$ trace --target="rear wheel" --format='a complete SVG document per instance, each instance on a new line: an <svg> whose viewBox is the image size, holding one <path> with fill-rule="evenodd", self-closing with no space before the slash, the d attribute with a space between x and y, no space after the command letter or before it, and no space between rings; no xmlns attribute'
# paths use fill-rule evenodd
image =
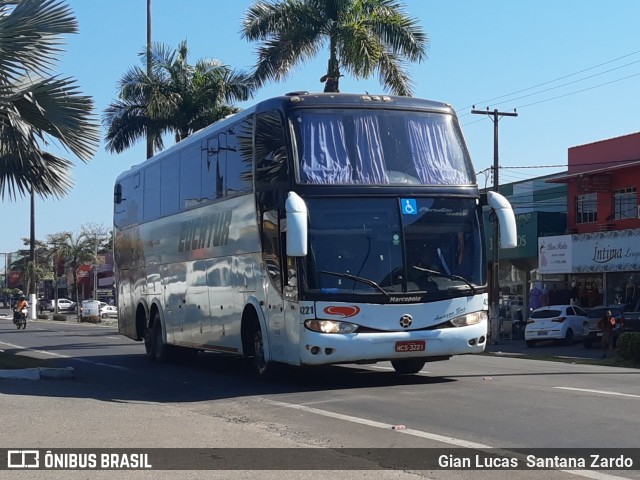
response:
<svg viewBox="0 0 640 480"><path fill-rule="evenodd" d="M401 374L413 374L417 373L422 370L426 362L421 359L405 359L401 360L396 360L390 361L396 373Z"/></svg>
<svg viewBox="0 0 640 480"><path fill-rule="evenodd" d="M565 345L572 345L574 337L573 332L571 329L568 329L565 335L564 342Z"/></svg>
<svg viewBox="0 0 640 480"><path fill-rule="evenodd" d="M162 330L162 326L159 313L155 311L152 326L148 331L145 337L145 348L148 356L161 363L168 361L170 354L170 346L165 343Z"/></svg>

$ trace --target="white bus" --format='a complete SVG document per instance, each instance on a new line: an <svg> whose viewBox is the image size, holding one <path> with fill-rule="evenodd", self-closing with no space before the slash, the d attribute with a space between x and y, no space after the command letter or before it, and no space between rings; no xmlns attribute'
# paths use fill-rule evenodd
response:
<svg viewBox="0 0 640 480"><path fill-rule="evenodd" d="M455 112L446 104L406 97L295 92L265 101L206 128L118 176L114 193L115 252L119 332L144 343L147 355L162 362L176 349L226 352L250 357L258 374L268 374L277 364L302 365L390 362L398 373L417 373L426 362L483 351L488 337L488 286L482 204L490 204L501 223L501 246L515 246L515 219L507 199L492 191L482 199Z"/></svg>

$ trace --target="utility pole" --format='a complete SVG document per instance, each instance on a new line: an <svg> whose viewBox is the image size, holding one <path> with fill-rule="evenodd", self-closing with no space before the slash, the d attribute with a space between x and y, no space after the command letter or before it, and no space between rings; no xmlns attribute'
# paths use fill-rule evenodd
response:
<svg viewBox="0 0 640 480"><path fill-rule="evenodd" d="M499 286L498 282L499 274L499 225L497 219L494 219L493 224L492 258L491 293L491 310L490 337L493 344L499 343ZM493 191L498 192L499 188L499 172L498 124L501 117L505 116L518 117L515 108L513 112L501 112L495 109L491 112L488 108L485 110L476 110L474 105L471 114L479 114L488 115L494 124L494 153L493 176Z"/></svg>
<svg viewBox="0 0 640 480"><path fill-rule="evenodd" d="M4 272L3 293L2 298L3 304L9 303L11 302L7 302L8 292L8 270L7 266L8 262L8 256L13 252L0 252L0 254L4 255Z"/></svg>
<svg viewBox="0 0 640 480"><path fill-rule="evenodd" d="M146 41L147 45L146 54L146 63L147 61L146 69L147 77L151 80L152 74L152 57L151 52L152 46L151 11L151 0L147 0L147 10ZM154 150L153 139L148 129L147 130L147 136L146 140L147 152L147 158L151 158L154 154Z"/></svg>

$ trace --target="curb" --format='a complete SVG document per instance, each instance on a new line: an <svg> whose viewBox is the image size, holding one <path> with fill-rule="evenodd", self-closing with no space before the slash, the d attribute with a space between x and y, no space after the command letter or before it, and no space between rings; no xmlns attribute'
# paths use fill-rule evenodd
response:
<svg viewBox="0 0 640 480"><path fill-rule="evenodd" d="M67 379L76 377L73 367L58 368L54 368L38 367L40 368L10 369L0 370L0 378L15 379L37 380L42 379Z"/></svg>

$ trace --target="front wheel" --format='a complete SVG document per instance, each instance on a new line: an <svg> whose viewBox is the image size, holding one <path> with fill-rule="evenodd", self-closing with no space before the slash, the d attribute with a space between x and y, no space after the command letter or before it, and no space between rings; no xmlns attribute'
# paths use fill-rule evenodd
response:
<svg viewBox="0 0 640 480"><path fill-rule="evenodd" d="M395 360L391 361L392 366L397 374L413 374L417 373L422 370L426 362L421 359L405 359L401 360Z"/></svg>
<svg viewBox="0 0 640 480"><path fill-rule="evenodd" d="M269 365L265 358L263 337L262 332L258 323L256 322L252 334L253 356L253 364L255 371L258 375L263 376L268 372Z"/></svg>
<svg viewBox="0 0 640 480"><path fill-rule="evenodd" d="M250 338L252 351L252 364L255 374L261 378L268 380L275 380L280 378L284 373L282 365L275 362L266 360L263 332L262 331L259 322L257 320L253 322Z"/></svg>
<svg viewBox="0 0 640 480"><path fill-rule="evenodd" d="M526 346L531 348L535 346L536 342L532 340L527 340L526 342Z"/></svg>

